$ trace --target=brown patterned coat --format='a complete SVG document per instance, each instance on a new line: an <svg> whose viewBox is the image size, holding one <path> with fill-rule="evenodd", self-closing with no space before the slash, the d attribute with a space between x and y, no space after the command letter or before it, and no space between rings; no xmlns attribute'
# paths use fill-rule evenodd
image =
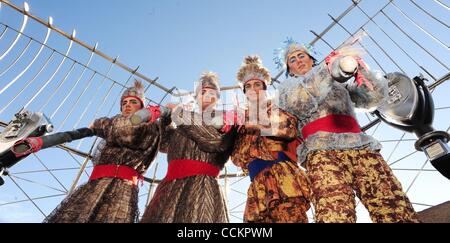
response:
<svg viewBox="0 0 450 243"><path fill-rule="evenodd" d="M148 206L142 218L141 222L146 223L225 223L229 221L227 207L217 179L213 177L205 175L198 175L175 180L167 181L163 180L158 186L151 201ZM160 151L167 154L168 163L174 160L183 159L195 160L209 163L221 169L223 168L230 155L234 138L234 132L223 134L213 126L205 126L202 124L193 123L193 125L179 125L175 128L172 126L166 126L162 135L162 140ZM163 123L168 125L171 121L168 118ZM195 116L193 112L186 113ZM183 119L189 119L187 116Z"/></svg>
<svg viewBox="0 0 450 243"><path fill-rule="evenodd" d="M136 222L138 218L138 187L134 186L128 181L116 178L103 178L90 181L78 188L72 193L46 218L44 222L55 223L129 223ZM154 159L157 153L160 140L160 134L159 125L155 123L146 123L138 125L132 125L128 118L118 115L112 118L101 118L96 120L92 126L98 136L104 139L103 146L95 157L94 162L95 165L125 165L135 169L142 174L146 171L150 164Z"/></svg>
<svg viewBox="0 0 450 243"><path fill-rule="evenodd" d="M309 208L309 195L310 193L306 177L305 172L300 169L295 158L288 160L282 161L262 170L254 179L250 185L247 192L247 201L244 216L244 222L271 223L293 223L308 222L306 212ZM248 173L248 165L256 159L268 161L276 160L279 151L289 151L288 143L292 142L297 136L298 121L296 117L280 109L271 106L269 101L269 107L267 111L270 125L262 127L268 136L263 136L261 130L249 129L245 125L239 130L237 139L232 156L232 160L235 165L242 168L245 173Z"/></svg>

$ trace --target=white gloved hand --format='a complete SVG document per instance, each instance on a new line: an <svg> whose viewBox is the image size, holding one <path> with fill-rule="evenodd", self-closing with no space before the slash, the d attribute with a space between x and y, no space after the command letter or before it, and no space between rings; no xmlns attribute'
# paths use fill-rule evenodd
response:
<svg viewBox="0 0 450 243"><path fill-rule="evenodd" d="M346 82L346 81L355 76L356 73L358 69L358 63L354 57L350 56L342 56L344 57L340 57L331 63L331 75L335 81L342 83Z"/></svg>
<svg viewBox="0 0 450 243"><path fill-rule="evenodd" d="M130 118L130 120L133 125L137 125L144 122L148 122L151 119L152 115L150 111L148 109L144 108L134 113Z"/></svg>
<svg viewBox="0 0 450 243"><path fill-rule="evenodd" d="M354 57L350 56L344 56L340 61L339 66L342 72L346 73L347 74L353 74L357 71L358 65L358 63Z"/></svg>

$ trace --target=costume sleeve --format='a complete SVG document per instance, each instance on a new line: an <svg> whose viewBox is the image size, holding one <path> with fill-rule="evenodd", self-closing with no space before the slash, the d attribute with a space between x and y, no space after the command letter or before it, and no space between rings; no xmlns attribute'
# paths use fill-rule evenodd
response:
<svg viewBox="0 0 450 243"><path fill-rule="evenodd" d="M231 147L235 138L236 128L226 133L221 133L219 130L212 126L190 125L182 125L177 127L178 130L186 136L195 141L199 148L205 152L214 153L220 153L228 151Z"/></svg>
<svg viewBox="0 0 450 243"><path fill-rule="evenodd" d="M161 133L161 140L160 144L159 151L163 153L167 153L169 148L170 139L172 136L174 132L174 127L171 125L172 121L172 117L171 119L172 114L171 110L167 110L166 112L162 112L159 120L159 124Z"/></svg>
<svg viewBox="0 0 450 243"><path fill-rule="evenodd" d="M388 82L386 78L379 72L373 72L364 68L360 68L360 74L362 79L366 79L368 81L360 85L355 81L351 81L345 86L349 92L351 99L354 103L355 107L367 111L373 111L383 103L388 97Z"/></svg>
<svg viewBox="0 0 450 243"><path fill-rule="evenodd" d="M295 77L291 77L284 81L280 86L277 95L279 96L274 99L279 101L278 106L284 110L293 114L300 120L306 119L317 110L319 105L327 96L334 82L330 74L326 65L323 63L314 68L304 76Z"/></svg>
<svg viewBox="0 0 450 243"><path fill-rule="evenodd" d="M121 116L116 116L111 120L105 139L107 142L111 142L131 149L144 150L148 149L149 146L153 146L155 143L155 141L159 141L160 133L160 129L159 125L155 122L149 122L141 123L137 125L132 124L129 118Z"/></svg>
<svg viewBox="0 0 450 243"><path fill-rule="evenodd" d="M270 118L271 126L265 126L261 131L261 136L268 136L276 140L282 140L291 141L297 137L298 129L298 119L292 115L280 109L276 108L270 114Z"/></svg>
<svg viewBox="0 0 450 243"><path fill-rule="evenodd" d="M168 153L170 142L171 137L172 137L175 130L172 126L168 125L169 126L162 126L161 129L161 140L160 144L159 151L163 153Z"/></svg>
<svg viewBox="0 0 450 243"><path fill-rule="evenodd" d="M109 133L110 129L112 125L112 120L113 119L104 117L95 120L91 128L94 130L96 135L101 138L106 139Z"/></svg>
<svg viewBox="0 0 450 243"><path fill-rule="evenodd" d="M159 144L160 134L160 129L159 125L155 122L153 123L149 122L138 126L136 127L132 127L133 131L132 138L129 144L127 145L134 146L139 143L139 148L145 150L149 149L149 147L158 145Z"/></svg>
<svg viewBox="0 0 450 243"><path fill-rule="evenodd" d="M232 152L230 158L233 164L238 167L242 169L243 176L247 176L249 174L247 166L245 162L245 158L244 157L248 156L248 151L242 147L247 146L248 148L248 144L245 144L244 138L245 134L238 132L236 139L236 142L234 143Z"/></svg>
<svg viewBox="0 0 450 243"><path fill-rule="evenodd" d="M205 152L214 153L218 153L227 151L230 147L233 140L234 140L236 128L226 133L222 133L220 130L223 126L217 127L210 125L204 125L202 122L202 117L198 114L194 112L187 111L179 107L174 110L172 115L172 119L177 126L177 130L187 137L195 141L199 148ZM220 116L220 120L223 124L223 117Z"/></svg>
<svg viewBox="0 0 450 243"><path fill-rule="evenodd" d="M332 76L326 64L325 63L321 63L305 75L303 83L306 89L310 94L319 99L319 101L323 99L328 93L331 88L331 86L334 81Z"/></svg>

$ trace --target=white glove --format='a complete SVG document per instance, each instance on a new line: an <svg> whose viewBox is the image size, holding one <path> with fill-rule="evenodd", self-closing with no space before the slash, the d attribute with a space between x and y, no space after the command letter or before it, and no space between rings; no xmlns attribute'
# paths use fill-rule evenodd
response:
<svg viewBox="0 0 450 243"><path fill-rule="evenodd" d="M340 61L339 66L342 72L349 74L354 74L357 70L358 66L358 62L351 56L344 56Z"/></svg>
<svg viewBox="0 0 450 243"><path fill-rule="evenodd" d="M144 108L134 113L130 118L130 120L133 125L137 125L143 123L141 122L146 122L150 120L152 116L151 112L148 109Z"/></svg>
<svg viewBox="0 0 450 243"><path fill-rule="evenodd" d="M337 81L343 83L345 82L354 76L357 71L358 65L357 61L351 56L343 56L345 57L340 57L332 63L331 71L331 75L335 81Z"/></svg>

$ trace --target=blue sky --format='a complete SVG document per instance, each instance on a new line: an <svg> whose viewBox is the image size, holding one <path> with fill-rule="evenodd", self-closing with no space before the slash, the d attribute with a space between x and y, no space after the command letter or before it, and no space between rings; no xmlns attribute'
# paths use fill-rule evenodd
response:
<svg viewBox="0 0 450 243"><path fill-rule="evenodd" d="M141 72L151 77L159 76L164 84L176 85L180 88L191 89L193 83L203 70L213 70L219 73L224 84L234 84L236 72L245 54L260 54L265 64L271 66L272 50L289 35L306 42L313 38L308 29L322 30L329 21L310 21L319 16L325 16L327 12L338 14L350 5L347 1L278 1L275 5L274 1L204 1L200 0L188 1L130 1L126 3L122 1L47 1L29 1L33 11L42 16L54 16L55 25L68 32L75 28L79 38L92 45L98 41L100 50L113 56L120 55L120 60L133 68L141 64ZM288 21L293 21L296 27L289 26Z"/></svg>
<svg viewBox="0 0 450 243"><path fill-rule="evenodd" d="M336 17L351 5L351 0L318 0L314 1L300 0L230 0L226 1L188 0L162 0L158 1L138 0L129 1L109 0L86 1L30 0L31 13L44 19L52 15L56 27L69 33L76 29L78 38L92 46L98 41L100 50L112 57L120 55L119 61L133 68L140 66L139 72L151 78L158 77L161 84L169 88L174 86L186 90L192 90L194 82L203 71L210 70L218 72L223 86L236 85L235 75L245 55L258 54L272 74L278 73L272 61L274 51L288 36L306 44L315 37L309 30L319 33L331 23L328 13ZM443 180L434 172L423 172L415 179L416 171L395 171L406 188L415 180L411 193L412 201L433 205L450 199L440 190L449 185L448 180ZM379 15L374 19L379 25L388 26L387 33L405 49L418 62L438 78L449 71L399 32L385 17ZM384 11L407 31L422 45L446 65L450 64L448 48L444 48L407 21L394 7L390 6ZM422 71L383 34L374 24L370 23L367 28L372 36L386 49L388 54L412 77ZM449 43L448 29L427 16L407 0L396 0L396 4L445 43ZM13 222L27 221L38 222L43 219L29 202L0 207L0 221ZM58 149L49 149L38 154L49 168L65 168L78 166L76 161ZM87 125L93 118L93 110L89 108L87 117L76 123L89 98L96 96L90 87L76 104L74 116L68 117L63 129L72 129L75 124L80 126ZM62 80L71 63L67 61L43 93L29 106L36 111L56 87L56 81ZM383 156L394 161L411 152L414 141L402 142L395 154L390 155L396 142L384 142ZM398 67L373 42L366 38L364 42L387 72L397 71ZM448 11L434 0L416 1L444 22L449 23ZM380 140L398 139L403 133L384 124L369 131ZM7 193L0 193L0 204L25 198L10 180L1 189ZM342 22L352 32L366 21L361 12L355 8ZM0 121L6 121L32 97L26 91L11 107L0 114ZM1 6L0 21L15 27L19 26L21 16L7 7ZM0 107L14 95L37 68L33 67L27 74L6 92L0 95ZM349 37L341 28L335 27L324 38L335 47ZM424 154L417 153L407 160L394 164L399 168L420 168L424 161ZM434 93L436 107L448 107L450 103L445 96L449 89L447 82ZM69 91L69 87L63 86L60 91L43 111L50 115ZM379 10L387 1L363 0L360 5L370 15ZM444 130L448 128L448 109L436 111L435 127ZM65 187L70 187L76 170L53 172ZM60 184L47 174L27 174L28 178L60 188ZM43 168L34 157L16 167L15 171L37 170ZM47 188L34 187L23 182L29 193L36 197L44 195L58 194ZM36 201L48 214L64 196ZM61 123L71 104L76 102L76 95L69 96L68 103L52 119L55 124ZM53 33L49 43L62 52L66 48L67 42ZM21 61L17 66L0 78L0 88L25 65ZM69 56L86 63L88 55L81 47L75 47ZM30 21L30 27L24 32L43 38L42 27ZM332 51L324 42L318 41L315 47L319 52L319 60ZM231 191L230 209L241 204L244 195ZM157 178L164 177L166 164L164 155L159 155ZM108 65L95 57L92 66L102 72L106 72ZM153 87L147 93L148 97L159 100L164 93ZM123 83L128 76L114 68L110 75ZM0 63L0 71L20 52L15 50ZM99 87L99 92L106 92L108 84L98 85L102 79L96 75L92 87ZM87 85L90 73L86 72L75 92L80 92ZM14 35L6 35L0 42L0 54L3 51ZM47 80L42 76L28 90L37 90ZM234 186L244 193L249 181L245 179ZM113 99L107 100L108 107L113 106L113 113L118 111ZM79 147L86 152L92 140L88 140ZM375 69L381 68L368 57L367 62ZM359 117L362 124L368 123L366 116L360 113ZM102 109L96 116L106 115L108 109ZM82 73L82 69L76 66L73 75ZM121 90L114 88L111 97L117 95ZM361 212L361 221L367 221L367 215ZM22 6L23 1L13 0L14 4ZM231 173L237 169L232 166L228 166ZM43 76L50 75L51 71L44 71ZM413 135L407 134L405 138L414 139ZM22 47L27 43L22 41L17 44ZM147 174L152 177L154 167ZM418 210L425 208L415 204ZM14 212L7 216L2 212ZM69 81L77 80L70 75ZM449 6L450 1L441 1ZM37 50L36 46L32 46L30 50ZM37 63L45 62L42 57ZM239 220L235 217L231 217L234 222ZM76 156L78 162L84 161ZM72 143L76 147L80 143Z"/></svg>

